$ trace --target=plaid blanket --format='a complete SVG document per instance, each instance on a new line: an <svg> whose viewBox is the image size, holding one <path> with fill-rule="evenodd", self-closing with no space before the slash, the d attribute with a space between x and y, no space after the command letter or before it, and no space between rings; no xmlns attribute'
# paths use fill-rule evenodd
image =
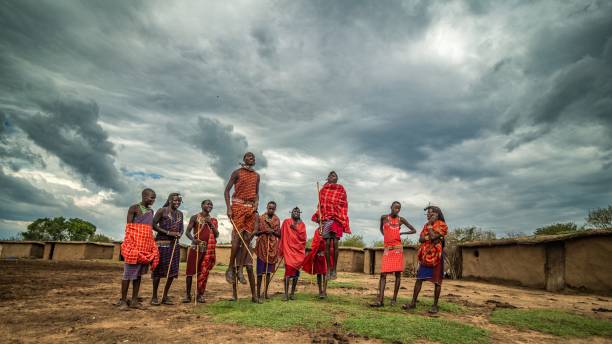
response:
<svg viewBox="0 0 612 344"><path fill-rule="evenodd" d="M425 266L432 267L436 266L440 264L443 250L443 248L441 240L437 240L435 243L430 240L424 242L420 245L417 253L417 257L420 263ZM433 223L433 232L439 234L443 237L447 235L448 227L444 221L438 220ZM425 224L420 234L421 237L427 235L428 235L428 224Z"/></svg>
<svg viewBox="0 0 612 344"><path fill-rule="evenodd" d="M124 261L129 264L151 264L152 269L155 269L159 262L159 253L152 234L152 226L148 224L127 223L125 229L125 238L121 246L121 253L124 257Z"/></svg>
<svg viewBox="0 0 612 344"><path fill-rule="evenodd" d="M351 232L349 225L348 208L348 204L346 192L343 186L339 184L334 184L326 183L320 191L319 198L320 210L322 214L321 219L323 221L332 219L338 222L343 228L343 232L350 234ZM312 218L316 219L320 213L318 208Z"/></svg>
<svg viewBox="0 0 612 344"><path fill-rule="evenodd" d="M208 239L206 253L203 260L199 270L197 278L197 288L199 294L203 294L206 288L208 276L210 272L214 266L216 262L216 240L213 233L211 232Z"/></svg>

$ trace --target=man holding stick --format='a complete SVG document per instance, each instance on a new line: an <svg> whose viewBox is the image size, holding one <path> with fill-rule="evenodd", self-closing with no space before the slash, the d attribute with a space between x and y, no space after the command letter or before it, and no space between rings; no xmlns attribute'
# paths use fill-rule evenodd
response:
<svg viewBox="0 0 612 344"><path fill-rule="evenodd" d="M160 279L165 277L167 279L163 293L161 304L169 305L173 305L168 296L168 292L172 283L174 278L178 277L180 257L180 249L178 242L183 233L183 214L178 209L182 202L182 199L179 193L171 193L163 207L158 210L154 216L153 221L153 230L157 232L155 240L159 251L159 264L153 271L152 275L153 281L153 293L151 301L151 305L160 306L157 296Z"/></svg>
<svg viewBox="0 0 612 344"><path fill-rule="evenodd" d="M349 225L348 208L347 194L343 186L337 183L339 178L335 171L331 171L327 178L327 182L319 192L319 201L316 213L312 216L312 220L321 226L321 232L322 236L325 240L325 251L326 261L328 269L326 279L331 280L336 279L337 266L331 262L338 262L338 243L344 233L350 234L351 232ZM333 249L334 254L333 258L330 254Z"/></svg>
<svg viewBox="0 0 612 344"><path fill-rule="evenodd" d="M276 205L275 201L270 201L267 205L266 213L260 216L256 224L255 236L258 236L255 249L257 256L257 297L261 302L261 292L262 278L264 281L264 298L269 300L268 293L268 289L270 281L270 274L275 271L276 264L278 259L278 241L281 236L280 229L280 219L275 215Z"/></svg>
<svg viewBox="0 0 612 344"><path fill-rule="evenodd" d="M224 194L227 210L227 215L232 225L232 245L228 269L226 272L226 278L227 282L233 284L233 289L234 299L237 299L237 280L246 285L246 281L243 275L242 267L246 265L253 302L257 302L255 290L255 280L253 272L253 257L251 245L257 213L259 198L259 189L260 177L253 167L256 162L254 153L248 152L244 155L241 167L232 173L226 186ZM234 192L230 200L230 192L233 186Z"/></svg>

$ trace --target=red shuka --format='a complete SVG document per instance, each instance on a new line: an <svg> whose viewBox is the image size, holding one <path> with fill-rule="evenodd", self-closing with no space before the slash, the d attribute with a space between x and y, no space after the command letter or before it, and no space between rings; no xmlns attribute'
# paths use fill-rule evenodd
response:
<svg viewBox="0 0 612 344"><path fill-rule="evenodd" d="M132 264L151 264L152 271L156 268L159 262L159 252L154 240L152 232L152 226L148 224L127 223L125 229L125 238L121 246L121 253L124 258L125 263Z"/></svg>
<svg viewBox="0 0 612 344"><path fill-rule="evenodd" d="M326 183L320 191L319 196L319 206L322 214L321 219L323 221L332 219L338 222L343 228L343 232L348 234L352 233L349 226L348 208L348 204L346 192L343 186L339 184L334 184ZM312 217L315 222L319 212L319 208Z"/></svg>
<svg viewBox="0 0 612 344"><path fill-rule="evenodd" d="M311 245L311 250L304 260L302 269L306 272L313 275L320 274L327 274L327 263L324 255L321 254L325 252L325 240L319 233L319 229L315 230L315 231ZM330 259L332 266L333 264L333 246L331 246Z"/></svg>
<svg viewBox="0 0 612 344"><path fill-rule="evenodd" d="M290 225L294 224L292 219L285 219L282 224L281 229L281 237L279 247L279 256L284 257L286 265L299 269L302 265L305 256L306 238L306 228L304 223L302 222L295 224L296 229L292 229Z"/></svg>

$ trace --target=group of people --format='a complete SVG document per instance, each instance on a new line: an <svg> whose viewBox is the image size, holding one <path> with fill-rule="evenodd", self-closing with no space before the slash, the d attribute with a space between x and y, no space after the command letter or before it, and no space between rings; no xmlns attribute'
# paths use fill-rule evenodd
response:
<svg viewBox="0 0 612 344"><path fill-rule="evenodd" d="M232 285L232 300L238 300L238 285L249 283L252 302L260 303L269 298L268 291L269 284L281 261L284 261L284 301L293 300L300 271L316 275L320 298L327 297L327 282L337 278L338 244L344 234L350 234L347 196L344 187L338 183L338 174L333 171L328 174L327 181L320 190L317 208L311 218L318 226L312 239L310 254L306 255L306 227L301 217L301 211L297 206L292 210L291 217L281 222L275 213L277 205L274 201L267 202L265 214L258 215L260 175L254 170L256 159L253 153L247 152L240 167L231 174L224 193L227 214L232 226L230 260L225 276L227 282ZM209 200L201 201L201 211L190 218L186 231L184 230L183 213L178 209L183 201L179 193L170 193L163 207L154 212L151 208L157 198L155 192L149 188L142 190L142 201L128 209L125 238L121 246L121 253L125 261L119 305L121 309L143 308L138 295L142 276L152 269L153 289L150 305L173 305L168 293L173 281L179 274L180 250L178 242L184 233L191 242L187 255L185 303L192 302L192 286L194 274L196 278L195 302L205 303L204 295L209 274L215 263L216 240L219 235L217 219L211 216L214 204ZM434 303L430 312L436 312L443 274L443 245L447 229L441 209L430 205L427 210L427 221L419 237L420 244L417 256L420 262L412 302L403 306L407 310L415 307L423 279L435 282ZM371 307L384 307L384 293L387 273L395 274L395 285L392 304L396 304L404 263L401 235L416 233L416 229L399 214L401 206L400 202L392 202L390 213L380 218L380 231L384 238L384 247L378 297ZM161 299L158 298L158 288L162 277L166 279ZM132 284L132 298L128 299L130 280ZM406 232L399 231L402 225L410 229ZM255 249L251 244L255 237ZM247 277L242 272L246 267ZM256 260L256 271L252 268Z"/></svg>

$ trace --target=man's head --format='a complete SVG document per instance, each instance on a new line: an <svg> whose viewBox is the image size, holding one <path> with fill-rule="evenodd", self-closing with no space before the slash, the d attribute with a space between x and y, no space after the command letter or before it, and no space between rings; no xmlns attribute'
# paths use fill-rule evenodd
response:
<svg viewBox="0 0 612 344"><path fill-rule="evenodd" d="M169 194L168 198L165 204L164 203L164 207L168 207L169 206L174 210L178 209L180 206L182 202L182 198L180 194L178 193L172 193L170 194Z"/></svg>
<svg viewBox="0 0 612 344"><path fill-rule="evenodd" d="M327 178L327 182L331 184L336 184L338 180L338 176L336 172L334 171L330 171Z"/></svg>
<svg viewBox="0 0 612 344"><path fill-rule="evenodd" d="M393 216L397 216L399 213L401 209L401 205L400 202L396 201L394 201L391 206L390 208L391 210L391 215Z"/></svg>
<svg viewBox="0 0 612 344"><path fill-rule="evenodd" d="M301 215L301 210L297 207L293 208L293 209L291 213L291 216L293 220L299 220Z"/></svg>
<svg viewBox="0 0 612 344"><path fill-rule="evenodd" d="M201 202L201 208L204 213L209 213L211 212L213 208L213 204L212 201L207 199Z"/></svg>
<svg viewBox="0 0 612 344"><path fill-rule="evenodd" d="M243 157L243 161L245 165L250 166L254 166L256 163L256 161L254 153L250 152L247 152Z"/></svg>
<svg viewBox="0 0 612 344"><path fill-rule="evenodd" d="M267 205L266 210L267 215L270 216L274 215L277 206L276 203L273 201L269 201Z"/></svg>
<svg viewBox="0 0 612 344"><path fill-rule="evenodd" d="M428 221L433 221L440 220L445 222L444 216L440 208L439 207L430 205L424 209L426 212L426 214Z"/></svg>
<svg viewBox="0 0 612 344"><path fill-rule="evenodd" d="M149 188L145 188L141 193L142 199L141 203L147 208L154 204L156 197L155 191Z"/></svg>

